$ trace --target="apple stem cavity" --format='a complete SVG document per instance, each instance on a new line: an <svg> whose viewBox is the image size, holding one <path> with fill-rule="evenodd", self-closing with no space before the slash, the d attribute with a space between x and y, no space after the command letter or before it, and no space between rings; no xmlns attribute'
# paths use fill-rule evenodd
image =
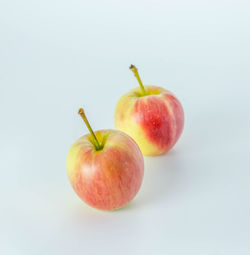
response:
<svg viewBox="0 0 250 255"><path fill-rule="evenodd" d="M81 116L85 123L93 139L93 144L95 148L97 151L102 149L103 148L98 141L96 136L92 129L86 116L84 112L83 108L81 108L78 110L78 114Z"/></svg>
<svg viewBox="0 0 250 255"><path fill-rule="evenodd" d="M130 68L134 74L138 82L139 82L143 97L144 96L146 95L146 91L141 80L139 75L138 70L134 65L132 65L128 68Z"/></svg>

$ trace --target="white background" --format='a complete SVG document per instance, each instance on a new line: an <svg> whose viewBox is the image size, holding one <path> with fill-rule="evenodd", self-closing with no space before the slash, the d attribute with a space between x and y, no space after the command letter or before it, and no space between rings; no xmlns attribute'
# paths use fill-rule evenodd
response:
<svg viewBox="0 0 250 255"><path fill-rule="evenodd" d="M157 0L136 1L52 0L0 0L0 143L1 167L0 190L0 253L9 255L72 254L130 254L213 255L250 254L250 36L250 1L244 0L171 1ZM78 108L83 106L94 129L114 128L113 115L115 105L121 95L138 85L128 66L133 63L138 67L144 83L162 86L174 92L183 104L186 118L184 133L174 149L166 155L158 157L145 157L145 178L138 196L127 206L115 212L105 212L92 209L83 203L74 193L67 179L65 167L65 159L70 145L87 130L77 113Z"/></svg>

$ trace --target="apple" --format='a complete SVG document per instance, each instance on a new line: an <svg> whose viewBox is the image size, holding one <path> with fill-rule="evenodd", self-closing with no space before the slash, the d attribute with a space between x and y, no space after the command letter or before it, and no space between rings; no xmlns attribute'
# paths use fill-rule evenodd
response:
<svg viewBox="0 0 250 255"><path fill-rule="evenodd" d="M115 110L114 119L116 128L126 133L136 141L144 155L159 155L167 152L173 147L179 138L183 130L184 122L184 112L181 104L174 94L163 88L156 86L144 86L141 80L136 67L131 64L130 68L133 72L139 83L140 87L133 89L119 99Z"/></svg>
<svg viewBox="0 0 250 255"><path fill-rule="evenodd" d="M82 108L78 112L84 121L90 132L90 133L79 138L71 147L67 155L66 165L68 177L73 188L80 198L89 205L95 208L103 210L114 210L122 207L131 201L135 196L139 190L143 179L144 171L144 160L141 152L138 146L134 140L123 132L116 130L101 130L94 133L90 125Z"/></svg>

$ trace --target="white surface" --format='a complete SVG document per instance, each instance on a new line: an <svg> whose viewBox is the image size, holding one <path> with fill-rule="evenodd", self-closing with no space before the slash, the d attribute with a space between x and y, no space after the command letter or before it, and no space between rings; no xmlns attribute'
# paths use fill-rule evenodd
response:
<svg viewBox="0 0 250 255"><path fill-rule="evenodd" d="M50 0L38 1L28 0L24 1L0 0L0 88L1 140L0 217L0 253L9 255L50 254L167 254L175 255L250 254L250 159L250 101L250 2L245 0L175 1L154 0L148 1L98 1L86 0L60 1ZM65 160L69 145L87 131L77 113L78 107L83 106L94 129L112 128L114 106L121 95L138 85L128 66L132 63L138 67L144 83L162 86L174 92L183 104L186 117L185 130L175 149L163 157L145 158L145 176L143 185L136 199L124 209L114 212L103 212L89 208L75 195L66 177Z"/></svg>

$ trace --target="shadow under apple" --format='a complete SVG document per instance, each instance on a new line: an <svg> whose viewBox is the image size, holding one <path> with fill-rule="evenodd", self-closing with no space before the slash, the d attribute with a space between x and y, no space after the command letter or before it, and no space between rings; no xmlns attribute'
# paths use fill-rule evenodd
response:
<svg viewBox="0 0 250 255"><path fill-rule="evenodd" d="M145 163L145 168L144 179L140 190L135 199L130 203L124 207L119 210L131 210L149 207L153 204L159 204L165 205L169 199L171 200L174 196L178 194L179 186L182 182L183 177L182 173L184 168L184 163L182 159L182 155L179 150L178 153L174 149L165 154L160 156L152 157L144 157Z"/></svg>

